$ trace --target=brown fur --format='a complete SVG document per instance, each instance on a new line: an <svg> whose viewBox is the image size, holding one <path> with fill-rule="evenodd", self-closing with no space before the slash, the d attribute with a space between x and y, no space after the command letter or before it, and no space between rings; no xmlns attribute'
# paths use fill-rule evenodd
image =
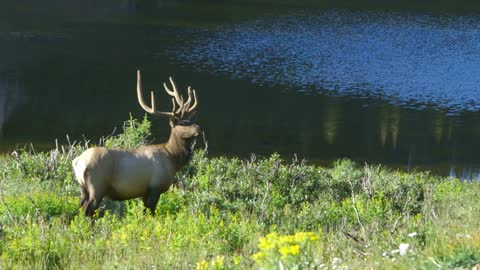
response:
<svg viewBox="0 0 480 270"><path fill-rule="evenodd" d="M89 148L72 162L78 182L80 183L82 194L81 204L87 216L92 216L104 197L114 200L124 200L141 197L146 207L153 215L160 195L168 190L173 182L173 175L189 162L191 155L191 143L193 139L201 130L198 125L194 124L188 126L173 126L168 142L160 145L148 145L133 149L109 149L102 147Z"/></svg>

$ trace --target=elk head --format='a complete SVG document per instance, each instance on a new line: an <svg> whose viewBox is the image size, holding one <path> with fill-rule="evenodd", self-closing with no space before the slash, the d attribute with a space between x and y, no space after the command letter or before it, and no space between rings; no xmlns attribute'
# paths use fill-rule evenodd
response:
<svg viewBox="0 0 480 270"><path fill-rule="evenodd" d="M138 100L142 108L148 113L162 117L168 117L172 132L171 136L178 139L182 139L188 141L198 135L203 130L195 123L197 114L196 108L198 104L196 93L189 85L188 90L188 97L187 101L184 101L183 97L180 95L174 82L171 77L169 78L173 91L168 87L166 83L163 84L165 90L172 98L172 112L166 112L158 111L155 106L155 97L153 91L151 91L151 106L148 106L143 99L140 70L137 70L137 92Z"/></svg>

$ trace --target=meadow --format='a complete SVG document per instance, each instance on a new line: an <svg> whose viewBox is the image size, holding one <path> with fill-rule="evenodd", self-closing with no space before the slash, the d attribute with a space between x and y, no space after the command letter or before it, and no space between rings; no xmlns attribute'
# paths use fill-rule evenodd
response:
<svg viewBox="0 0 480 270"><path fill-rule="evenodd" d="M358 164L346 159L337 161L330 167L320 167L301 160L283 160L276 154L266 157L251 156L248 160L219 157L211 158L202 150L197 150L190 164L177 174L174 186L160 198L156 216L144 215L141 199L122 202L105 202L94 221L84 217L79 205L80 189L72 173L71 160L94 143L88 142L72 142L45 152L37 152L30 145L0 157L0 269L480 269L480 181L467 182L433 175L427 172L403 172L372 164ZM123 133L109 137L97 143L111 147L134 147L148 143L151 137L148 118L132 119L125 122Z"/></svg>

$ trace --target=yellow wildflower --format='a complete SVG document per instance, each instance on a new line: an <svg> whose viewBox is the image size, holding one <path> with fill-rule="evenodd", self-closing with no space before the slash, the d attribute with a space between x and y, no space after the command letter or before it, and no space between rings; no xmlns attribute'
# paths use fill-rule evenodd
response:
<svg viewBox="0 0 480 270"><path fill-rule="evenodd" d="M270 242L274 242L274 243L278 241L278 234L276 232L272 232L272 233L267 234L265 238L266 240Z"/></svg>
<svg viewBox="0 0 480 270"><path fill-rule="evenodd" d="M314 241L315 241L319 239L319 236L316 234L312 232L297 232L294 237L296 242Z"/></svg>
<svg viewBox="0 0 480 270"><path fill-rule="evenodd" d="M261 237L259 240L259 242L258 246L261 250L266 251L268 251L274 249L276 246L276 234L274 235L270 234L265 237Z"/></svg>
<svg viewBox="0 0 480 270"><path fill-rule="evenodd" d="M119 237L119 242L123 244L126 244L127 243L128 235L123 231L122 231L119 236L118 239Z"/></svg>
<svg viewBox="0 0 480 270"><path fill-rule="evenodd" d="M208 269L208 262L206 260L202 260L202 261L197 262L196 267L197 270L204 270Z"/></svg>
<svg viewBox="0 0 480 270"><path fill-rule="evenodd" d="M279 241L280 245L287 244L293 244L297 242L295 236L289 235L285 236L280 237Z"/></svg>
<svg viewBox="0 0 480 270"><path fill-rule="evenodd" d="M255 261L259 262L257 261L261 261L265 259L266 258L266 254L263 252L259 252L257 253L252 255L252 257Z"/></svg>
<svg viewBox="0 0 480 270"><path fill-rule="evenodd" d="M234 255L233 260L234 265L239 265L241 263L242 257L238 255Z"/></svg>
<svg viewBox="0 0 480 270"><path fill-rule="evenodd" d="M289 256L294 256L300 254L300 245L288 245L290 246L285 246L280 248L279 251L281 253L282 257L282 259L284 259Z"/></svg>
<svg viewBox="0 0 480 270"><path fill-rule="evenodd" d="M223 268L224 266L224 258L225 260L224 256L216 256L211 262L211 263L213 267L218 269L219 268Z"/></svg>

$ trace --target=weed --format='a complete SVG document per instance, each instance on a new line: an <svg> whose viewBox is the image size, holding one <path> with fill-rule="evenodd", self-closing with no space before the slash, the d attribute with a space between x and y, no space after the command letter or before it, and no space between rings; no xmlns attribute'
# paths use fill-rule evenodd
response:
<svg viewBox="0 0 480 270"><path fill-rule="evenodd" d="M93 222L83 216L79 208L79 188L72 176L71 159L89 146L74 143L66 146L57 146L49 152L37 152L27 147L0 158L0 268L19 269L115 269L119 268L146 269L247 269L252 268L275 269L344 269L392 269L471 268L480 262L480 186L478 182L466 183L455 179L435 177L425 172L405 173L374 165L361 166L347 159L337 161L332 168L323 168L296 161L288 164L277 153L262 159L241 160L237 158L210 158L202 151L196 151L190 163L176 175L174 188L161 195L155 218L144 214L141 200L132 200L121 203L108 202L103 206L104 215ZM146 117L141 121L131 118L125 122L123 133L106 137L99 143L109 147L136 147L149 142L151 124Z"/></svg>

